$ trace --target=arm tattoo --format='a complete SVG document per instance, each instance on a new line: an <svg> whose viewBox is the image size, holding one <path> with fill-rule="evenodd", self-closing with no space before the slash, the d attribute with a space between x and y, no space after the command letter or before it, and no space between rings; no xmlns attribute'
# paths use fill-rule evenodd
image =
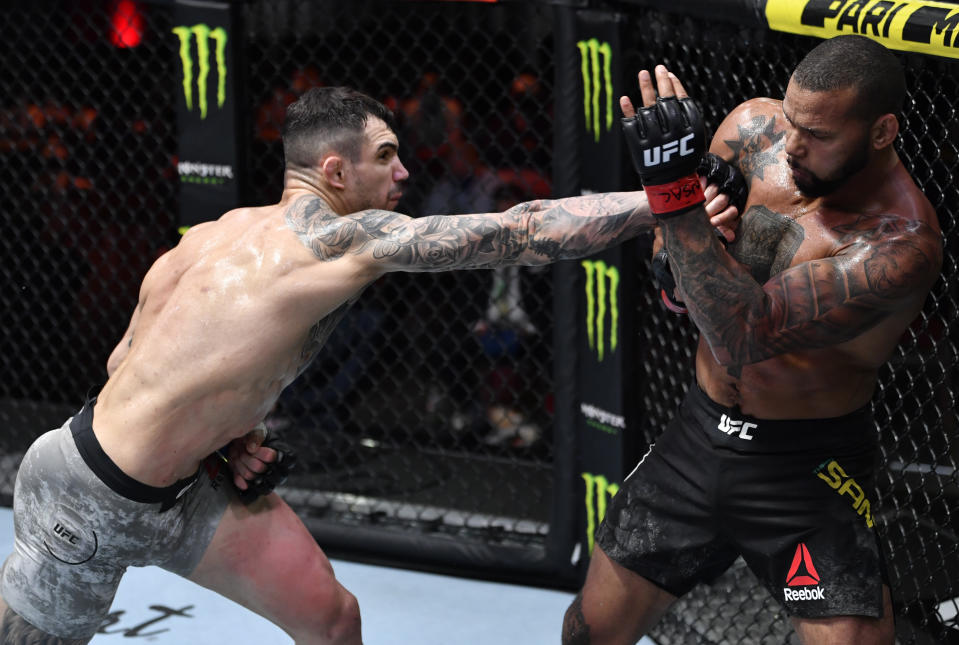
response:
<svg viewBox="0 0 959 645"><path fill-rule="evenodd" d="M776 117L756 116L746 125L737 125L739 135L737 139L723 141L735 154L734 159L744 174L748 186L754 177L763 180L765 168L777 165L777 156L785 144L785 130L776 131Z"/></svg>
<svg viewBox="0 0 959 645"><path fill-rule="evenodd" d="M790 352L830 346L854 339L923 292L937 272L942 252L928 244L930 229L925 225L890 215L861 216L854 222L833 229L838 235L837 248L844 249L841 254L798 264L774 275L762 285L748 271L720 250L709 233L707 222L677 217L664 225L666 243L693 319L709 343L716 358L727 365L750 364Z"/></svg>
<svg viewBox="0 0 959 645"><path fill-rule="evenodd" d="M285 216L286 224L320 261L333 261L350 253L367 255L391 270L432 271L485 267L514 263L538 264L587 255L651 228L653 220L647 209L639 213L646 200L633 193L614 193L554 201L544 200L520 204L501 214L426 217L414 219L392 212L372 209L340 217L321 199L314 197L299 198L288 209ZM300 373L312 361L349 308L360 297L359 292L312 327L301 350L298 367Z"/></svg>
<svg viewBox="0 0 959 645"><path fill-rule="evenodd" d="M372 209L346 216L338 216L319 198L303 198L294 203L286 213L287 225L321 262L334 260L350 253L367 253L391 270L426 271L493 267L504 264L541 264L589 255L651 229L654 222L640 193L609 193L555 200L540 200L522 203L502 213L467 215L437 215L414 219L392 212Z"/></svg>
<svg viewBox="0 0 959 645"><path fill-rule="evenodd" d="M310 248L319 260L332 260L342 256L351 244L355 227L354 223L338 216L323 200L316 198L304 198L296 200L288 209L286 215L287 226L294 231L303 244Z"/></svg>
<svg viewBox="0 0 959 645"><path fill-rule="evenodd" d="M511 218L508 226L502 226L501 221L490 218L465 215L457 216L431 216L409 221L404 225L390 228L367 213L361 217L361 226L370 239L369 245L374 258L385 261L406 270L435 271L460 268L471 268L484 265L477 259L494 254L504 259L516 258L527 243L524 237L527 231L516 224L515 217Z"/></svg>

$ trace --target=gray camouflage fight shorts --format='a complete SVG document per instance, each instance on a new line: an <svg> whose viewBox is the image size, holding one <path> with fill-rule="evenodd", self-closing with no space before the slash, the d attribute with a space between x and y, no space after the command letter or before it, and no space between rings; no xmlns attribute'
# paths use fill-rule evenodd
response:
<svg viewBox="0 0 959 645"><path fill-rule="evenodd" d="M92 401L62 426L39 437L25 454L16 479L14 497L15 549L3 566L0 592L8 605L29 623L53 635L76 639L93 637L109 612L118 584L127 567L154 565L185 577L190 574L200 561L231 498L224 463L209 458L194 476L164 488L149 487L127 476L107 457L92 431Z"/></svg>

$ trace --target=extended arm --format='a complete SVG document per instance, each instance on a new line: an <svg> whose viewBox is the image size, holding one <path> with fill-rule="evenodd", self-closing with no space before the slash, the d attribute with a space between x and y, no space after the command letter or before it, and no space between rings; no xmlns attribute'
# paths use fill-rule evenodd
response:
<svg viewBox="0 0 959 645"><path fill-rule="evenodd" d="M378 272L397 271L421 272L493 267L512 264L537 265L586 256L651 230L655 223L641 191L597 194L554 200L537 200L519 204L501 213L429 216L415 219L390 211L371 210L344 217L331 215L322 200L305 198L295 203L287 213L287 223L321 260L333 260L347 254L367 254L377 266Z"/></svg>

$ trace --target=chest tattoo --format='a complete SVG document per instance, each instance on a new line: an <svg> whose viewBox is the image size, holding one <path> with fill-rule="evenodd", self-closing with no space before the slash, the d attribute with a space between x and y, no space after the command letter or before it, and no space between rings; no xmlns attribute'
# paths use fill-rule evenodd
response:
<svg viewBox="0 0 959 645"><path fill-rule="evenodd" d="M729 247L729 252L735 259L748 268L753 278L761 284L789 267L805 237L804 228L794 220L760 205L752 205L744 214L737 232L737 238Z"/></svg>
<svg viewBox="0 0 959 645"><path fill-rule="evenodd" d="M748 185L754 177L764 180L764 172L767 167L777 165L777 157L784 147L785 141L785 130L776 131L776 117L756 116L748 124L737 126L739 134L737 139L724 141L733 151L740 167L744 174Z"/></svg>

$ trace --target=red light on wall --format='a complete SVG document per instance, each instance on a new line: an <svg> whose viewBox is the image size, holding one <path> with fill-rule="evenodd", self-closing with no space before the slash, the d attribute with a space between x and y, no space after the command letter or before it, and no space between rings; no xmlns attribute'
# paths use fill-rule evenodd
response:
<svg viewBox="0 0 959 645"><path fill-rule="evenodd" d="M132 48L137 46L141 43L143 34L143 18L138 6L133 0L119 0L116 5L111 18L110 42L118 48Z"/></svg>

